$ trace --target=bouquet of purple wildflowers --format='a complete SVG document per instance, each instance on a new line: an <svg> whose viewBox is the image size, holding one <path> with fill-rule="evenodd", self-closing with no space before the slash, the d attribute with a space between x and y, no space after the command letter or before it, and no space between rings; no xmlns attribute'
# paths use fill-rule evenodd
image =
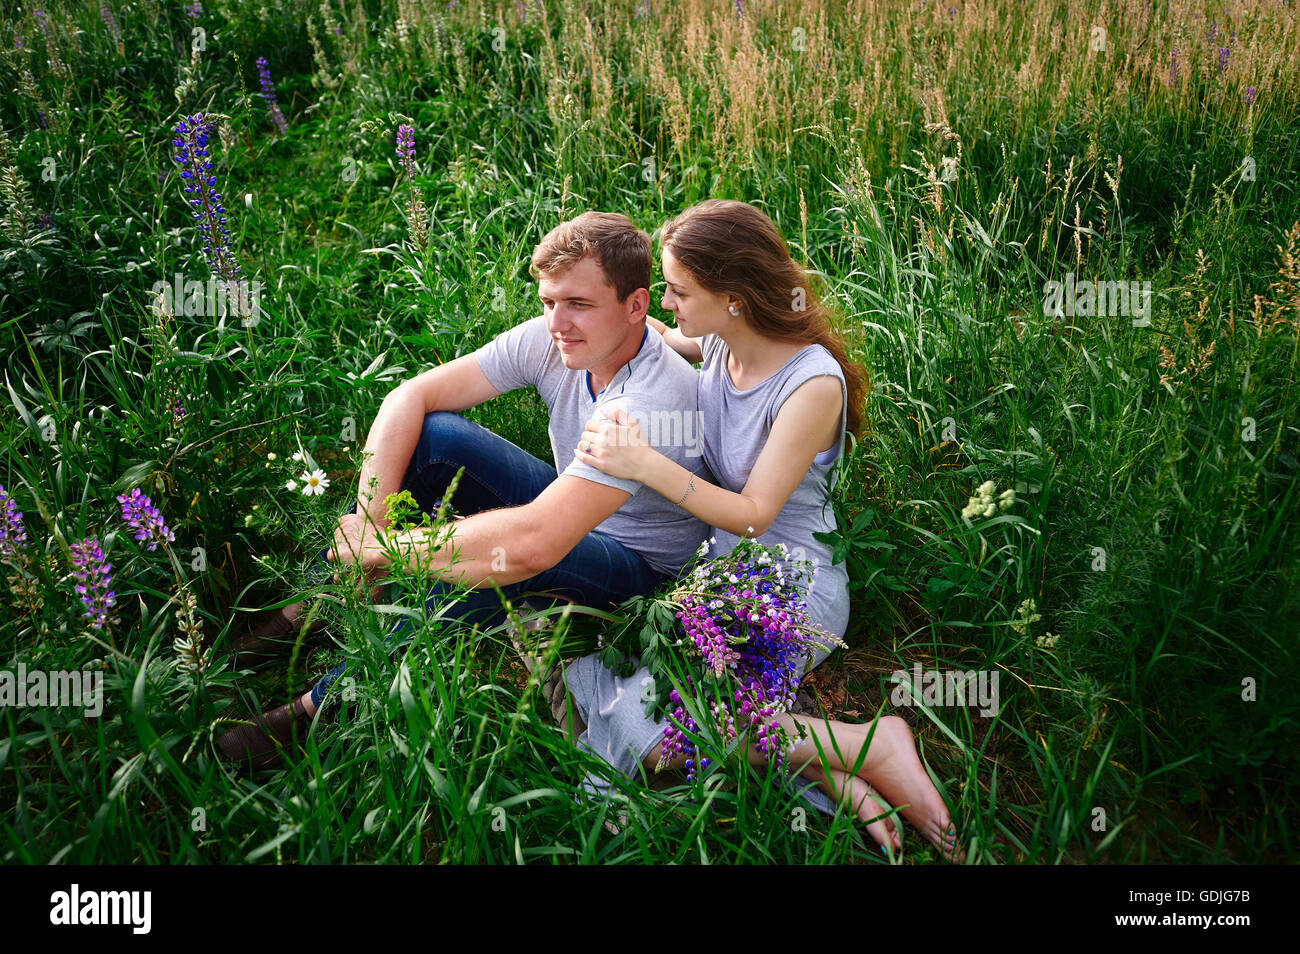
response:
<svg viewBox="0 0 1300 954"><path fill-rule="evenodd" d="M706 719L730 742L751 729L754 742L773 764L783 763L790 742L778 718L792 706L808 659L818 649L844 645L811 622L805 602L807 561L791 561L785 546L769 547L744 538L725 557L694 564L661 598L637 597L623 605L631 610L632 622L601 651L601 662L614 671L630 675L633 655L649 670L656 684L646 715L666 714L661 769L680 753L685 755L688 778L709 762L698 758L693 737L702 731L696 719ZM685 671L685 677L674 684L673 674ZM646 621L634 635L635 621Z"/></svg>

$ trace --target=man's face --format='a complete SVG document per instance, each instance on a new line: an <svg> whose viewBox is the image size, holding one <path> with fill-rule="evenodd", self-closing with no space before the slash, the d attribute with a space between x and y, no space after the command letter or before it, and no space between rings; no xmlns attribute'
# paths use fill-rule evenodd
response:
<svg viewBox="0 0 1300 954"><path fill-rule="evenodd" d="M621 304L595 258L586 257L562 273L541 277L538 288L548 329L565 366L575 370L599 368L624 346L632 333L642 333L633 304L634 293Z"/></svg>

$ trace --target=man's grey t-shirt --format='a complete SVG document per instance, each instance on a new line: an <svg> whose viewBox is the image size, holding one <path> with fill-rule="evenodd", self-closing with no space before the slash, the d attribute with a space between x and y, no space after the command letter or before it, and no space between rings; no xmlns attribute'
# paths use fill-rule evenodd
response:
<svg viewBox="0 0 1300 954"><path fill-rule="evenodd" d="M548 431L558 473L621 489L633 495L613 514L595 528L642 555L653 569L674 576L704 541L708 527L684 509L636 481L609 476L572 456L587 421L620 407L638 422L643 433L660 452L695 474L706 476L697 403L697 374L693 367L664 343L662 337L647 327L638 352L597 395L592 392L588 371L566 368L542 315L506 331L472 354L490 383L501 392L534 385L550 411Z"/></svg>

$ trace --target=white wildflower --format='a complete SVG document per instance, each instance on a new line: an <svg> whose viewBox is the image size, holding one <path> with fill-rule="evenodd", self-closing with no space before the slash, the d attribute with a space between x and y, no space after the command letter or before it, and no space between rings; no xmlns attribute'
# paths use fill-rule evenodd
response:
<svg viewBox="0 0 1300 954"><path fill-rule="evenodd" d="M1037 613L1036 602L1031 598L1023 601L1016 610L1020 620L1011 622L1011 629L1023 635L1028 633L1029 625L1041 619L1041 615Z"/></svg>
<svg viewBox="0 0 1300 954"><path fill-rule="evenodd" d="M1015 503L1015 492L1010 488L995 498L996 486L993 480L987 480L976 488L975 494L968 498L968 502L961 512L962 519L969 520L979 517L993 517L1000 510L1005 512Z"/></svg>
<svg viewBox="0 0 1300 954"><path fill-rule="evenodd" d="M326 477L323 470L318 469L309 473L305 471L299 478L305 482L302 491L305 496L322 495L329 485L329 481Z"/></svg>

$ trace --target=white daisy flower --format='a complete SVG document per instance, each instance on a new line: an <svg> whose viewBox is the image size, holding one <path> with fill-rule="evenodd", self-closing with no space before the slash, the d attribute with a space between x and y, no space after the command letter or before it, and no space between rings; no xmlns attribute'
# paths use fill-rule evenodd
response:
<svg viewBox="0 0 1300 954"><path fill-rule="evenodd" d="M300 478L304 483L302 491L305 496L320 495L330 486L323 470L318 469L309 473L304 471Z"/></svg>
<svg viewBox="0 0 1300 954"><path fill-rule="evenodd" d="M285 485L286 490L293 492L297 491L298 487L298 483L291 478Z"/></svg>

